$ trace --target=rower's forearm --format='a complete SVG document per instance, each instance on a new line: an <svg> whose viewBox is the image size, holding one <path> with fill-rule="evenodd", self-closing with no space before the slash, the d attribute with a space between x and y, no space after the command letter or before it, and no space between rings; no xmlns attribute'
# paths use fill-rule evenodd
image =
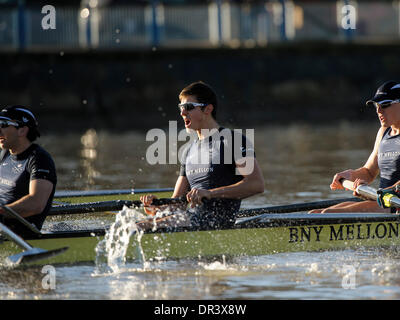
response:
<svg viewBox="0 0 400 320"><path fill-rule="evenodd" d="M241 181L232 185L211 189L211 198L220 198L237 199L241 199L246 198L250 196L264 192L264 184L259 181Z"/></svg>
<svg viewBox="0 0 400 320"><path fill-rule="evenodd" d="M45 206L45 203L44 205L39 201L33 197L29 195L27 195L12 203L7 205L8 206L19 214L20 216L25 217L33 216L34 215L39 214L44 210Z"/></svg>
<svg viewBox="0 0 400 320"><path fill-rule="evenodd" d="M376 177L376 174L372 173L369 168L364 167L362 167L352 171L351 178L350 180L353 181L358 178L359 179L366 181L368 184L372 182L373 182Z"/></svg>

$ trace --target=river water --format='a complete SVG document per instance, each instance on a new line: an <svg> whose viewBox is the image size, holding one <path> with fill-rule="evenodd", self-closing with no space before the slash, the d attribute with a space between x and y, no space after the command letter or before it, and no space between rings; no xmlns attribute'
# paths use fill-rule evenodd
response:
<svg viewBox="0 0 400 320"><path fill-rule="evenodd" d="M43 274L41 268L2 271L0 278L0 299L95 299L128 300L233 299L311 299L400 299L400 255L397 250L379 249L358 249L337 251L284 253L255 257L244 257L208 262L192 260L137 263L128 263L113 273L97 273L94 265L75 265L56 268L56 288L43 287ZM356 124L343 122L328 126L298 125L255 128L255 139L256 155L265 176L265 193L243 201L243 207L254 207L271 204L284 204L346 197L351 196L348 192L332 192L328 187L334 173L349 168L357 168L365 162L372 149L378 124ZM41 138L40 143L53 154L57 166L59 181L58 190L173 187L179 170L176 164L150 166L146 161L146 150L153 142L146 141L145 134L132 132L120 133L95 132L90 130L81 135L73 134L65 136L49 135ZM353 277L349 281L349 269Z"/></svg>

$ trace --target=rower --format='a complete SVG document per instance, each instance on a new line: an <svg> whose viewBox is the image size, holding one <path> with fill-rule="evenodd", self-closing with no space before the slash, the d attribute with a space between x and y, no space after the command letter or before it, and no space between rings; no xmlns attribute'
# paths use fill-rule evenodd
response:
<svg viewBox="0 0 400 320"><path fill-rule="evenodd" d="M332 190L344 189L341 183L342 179L353 181L353 185L352 189L356 190L358 186L372 183L380 173L379 196L376 201L369 200L358 202L345 202L323 209L313 210L309 213L350 212L396 212L396 208L389 208L382 199L386 193L400 194L398 187L400 183L400 153L399 149L400 141L400 82L392 81L387 81L378 88L373 98L367 101L365 105L375 108L381 125L376 137L374 148L367 161L362 167L354 170L351 169L340 172L335 175L330 186Z"/></svg>
<svg viewBox="0 0 400 320"><path fill-rule="evenodd" d="M185 197L190 206L187 215L190 221L190 225L204 229L215 229L233 226L236 214L240 207L242 199L264 191L264 179L256 159L252 143L243 135L220 126L216 121L217 107L217 97L213 89L204 82L200 81L191 84L183 89L179 96L180 103L178 107L187 131L194 130L197 134L197 139L186 148L182 156L180 171L172 197L174 198ZM145 206L150 206L155 196L151 195L141 196L141 200ZM185 223L185 219L176 219Z"/></svg>
<svg viewBox="0 0 400 320"><path fill-rule="evenodd" d="M40 230L48 212L51 207L57 181L55 165L53 160L49 153L40 146L34 142L40 135L38 128L38 123L34 114L28 108L21 106L9 106L0 111L0 146L2 150L0 156L0 204L5 205L14 212L16 212L35 227ZM0 221L6 225L14 232L21 236L32 235L32 231L19 221L22 219L16 219L4 208L0 208Z"/></svg>

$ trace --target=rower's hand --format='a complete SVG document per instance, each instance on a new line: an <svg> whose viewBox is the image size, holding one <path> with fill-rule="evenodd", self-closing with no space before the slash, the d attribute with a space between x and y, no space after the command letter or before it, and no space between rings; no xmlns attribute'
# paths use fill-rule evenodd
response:
<svg viewBox="0 0 400 320"><path fill-rule="evenodd" d="M351 178L353 170L349 169L342 172L336 173L333 178L332 182L330 185L331 190L343 190L344 188L341 183L340 180L342 179L351 180Z"/></svg>
<svg viewBox="0 0 400 320"><path fill-rule="evenodd" d="M202 200L203 198L210 199L211 197L211 192L208 190L202 189L198 189L194 188L188 192L186 196L187 201L190 203L191 208L196 207L194 206L200 205L202 204Z"/></svg>
<svg viewBox="0 0 400 320"><path fill-rule="evenodd" d="M153 195L149 194L150 195L145 195L140 197L140 201L142 202L144 206L144 210L146 214L153 216L156 214L156 207L151 205L154 199L157 199L157 197Z"/></svg>
<svg viewBox="0 0 400 320"><path fill-rule="evenodd" d="M353 195L356 196L363 198L365 200L370 200L367 198L361 197L360 194L358 194L355 190L361 185L367 185L369 184L365 181L361 179L357 178L357 180L356 178L353 184Z"/></svg>

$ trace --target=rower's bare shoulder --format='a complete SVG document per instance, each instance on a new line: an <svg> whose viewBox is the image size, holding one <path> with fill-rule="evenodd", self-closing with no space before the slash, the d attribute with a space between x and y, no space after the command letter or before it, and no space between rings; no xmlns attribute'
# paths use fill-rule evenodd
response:
<svg viewBox="0 0 400 320"><path fill-rule="evenodd" d="M378 131L376 137L376 144L379 144L382 139L383 136L385 132L388 128L389 127L381 126Z"/></svg>

